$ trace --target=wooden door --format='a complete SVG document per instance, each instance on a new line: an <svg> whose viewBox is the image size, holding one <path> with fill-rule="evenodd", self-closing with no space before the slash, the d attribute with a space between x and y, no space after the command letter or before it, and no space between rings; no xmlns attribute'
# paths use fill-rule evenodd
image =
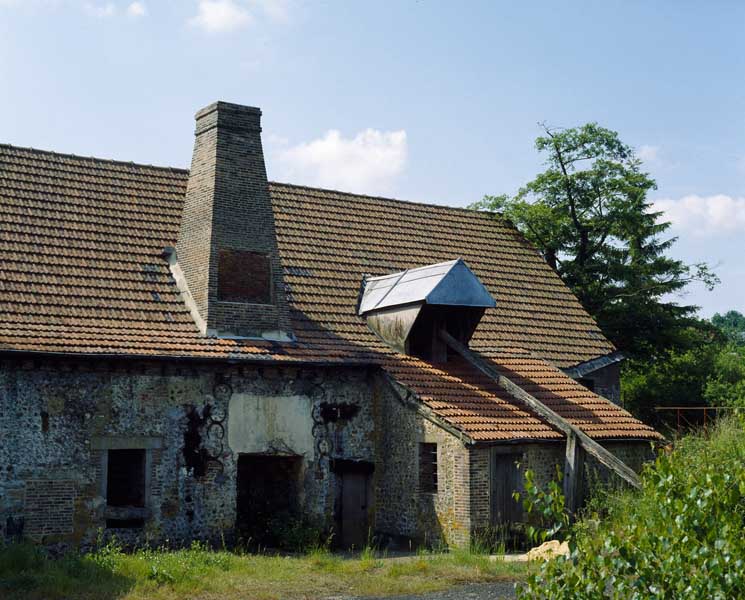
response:
<svg viewBox="0 0 745 600"><path fill-rule="evenodd" d="M506 454L494 453L491 474L491 522L495 525L518 522L522 522L522 503L513 499L513 492L522 490L522 475L517 465L522 456L521 454Z"/></svg>
<svg viewBox="0 0 745 600"><path fill-rule="evenodd" d="M368 502L370 481L369 475L362 473L348 472L341 475L342 490L341 497L341 518L340 545L343 550L351 549L360 550L365 547L368 540Z"/></svg>

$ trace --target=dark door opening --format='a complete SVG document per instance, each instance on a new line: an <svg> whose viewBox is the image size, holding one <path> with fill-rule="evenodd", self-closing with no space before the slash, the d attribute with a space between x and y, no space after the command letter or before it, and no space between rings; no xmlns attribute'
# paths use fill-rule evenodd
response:
<svg viewBox="0 0 745 600"><path fill-rule="evenodd" d="M336 538L336 545L340 548L346 550L352 549L357 550L363 549L369 540L369 517L372 500L372 464L364 462L338 461L335 470L337 474L337 481L340 487L337 520L338 534Z"/></svg>
<svg viewBox="0 0 745 600"><path fill-rule="evenodd" d="M297 515L299 508L300 475L302 458L298 456L240 455L238 459L237 478L237 532L245 540L259 545L281 546L284 541L278 537L282 526Z"/></svg>
<svg viewBox="0 0 745 600"><path fill-rule="evenodd" d="M491 488L492 493L491 512L491 520L493 525L506 525L521 522L523 518L522 506L520 502L514 499L513 492L522 490L522 475L517 463L521 458L521 454L494 454Z"/></svg>
<svg viewBox="0 0 745 600"><path fill-rule="evenodd" d="M146 487L146 451L142 449L119 449L108 451L106 493L107 507L122 509L116 517L108 517L106 523L107 528L138 528L144 526L144 519L140 516L131 516L137 512L126 509L137 509L145 507Z"/></svg>

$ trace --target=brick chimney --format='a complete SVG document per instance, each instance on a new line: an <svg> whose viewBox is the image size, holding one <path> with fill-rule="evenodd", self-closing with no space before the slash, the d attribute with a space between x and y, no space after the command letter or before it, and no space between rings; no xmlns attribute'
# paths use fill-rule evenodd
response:
<svg viewBox="0 0 745 600"><path fill-rule="evenodd" d="M276 239L274 220L261 142L260 109L217 101L196 113L195 145L176 251L170 250L169 259L173 274L199 328L204 334L225 337L260 337L276 340L290 339L289 315Z"/></svg>

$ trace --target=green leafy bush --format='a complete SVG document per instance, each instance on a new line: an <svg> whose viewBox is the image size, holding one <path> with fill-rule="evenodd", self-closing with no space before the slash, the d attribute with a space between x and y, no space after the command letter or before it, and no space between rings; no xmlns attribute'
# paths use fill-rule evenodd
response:
<svg viewBox="0 0 745 600"><path fill-rule="evenodd" d="M518 592L519 598L591 600L598 599L729 599L745 597L745 537L742 533L745 523L745 431L740 420L722 421L709 438L697 435L684 438L672 452L663 454L642 475L643 487L641 491L620 493L611 501L606 519L590 513L575 526L569 539L572 552L568 558L560 557L545 563Z"/></svg>
<svg viewBox="0 0 745 600"><path fill-rule="evenodd" d="M524 472L524 492L514 492L513 496L517 502L522 500L523 508L528 515L531 522L527 527L526 532L529 541L534 544L540 544L549 539L563 539L569 526L569 516L566 510L565 499L562 487L563 473L557 464L555 478L550 481L546 489L536 485L534 472L529 469Z"/></svg>

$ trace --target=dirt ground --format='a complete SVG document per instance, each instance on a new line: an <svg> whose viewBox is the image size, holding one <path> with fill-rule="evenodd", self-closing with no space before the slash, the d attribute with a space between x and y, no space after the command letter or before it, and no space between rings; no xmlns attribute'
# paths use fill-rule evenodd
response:
<svg viewBox="0 0 745 600"><path fill-rule="evenodd" d="M419 595L393 596L388 597L384 600L512 600L516 597L513 582L495 582L497 583L477 584L471 584L463 586L458 586L444 591ZM378 598L366 598L332 597L327 600L381 600Z"/></svg>

